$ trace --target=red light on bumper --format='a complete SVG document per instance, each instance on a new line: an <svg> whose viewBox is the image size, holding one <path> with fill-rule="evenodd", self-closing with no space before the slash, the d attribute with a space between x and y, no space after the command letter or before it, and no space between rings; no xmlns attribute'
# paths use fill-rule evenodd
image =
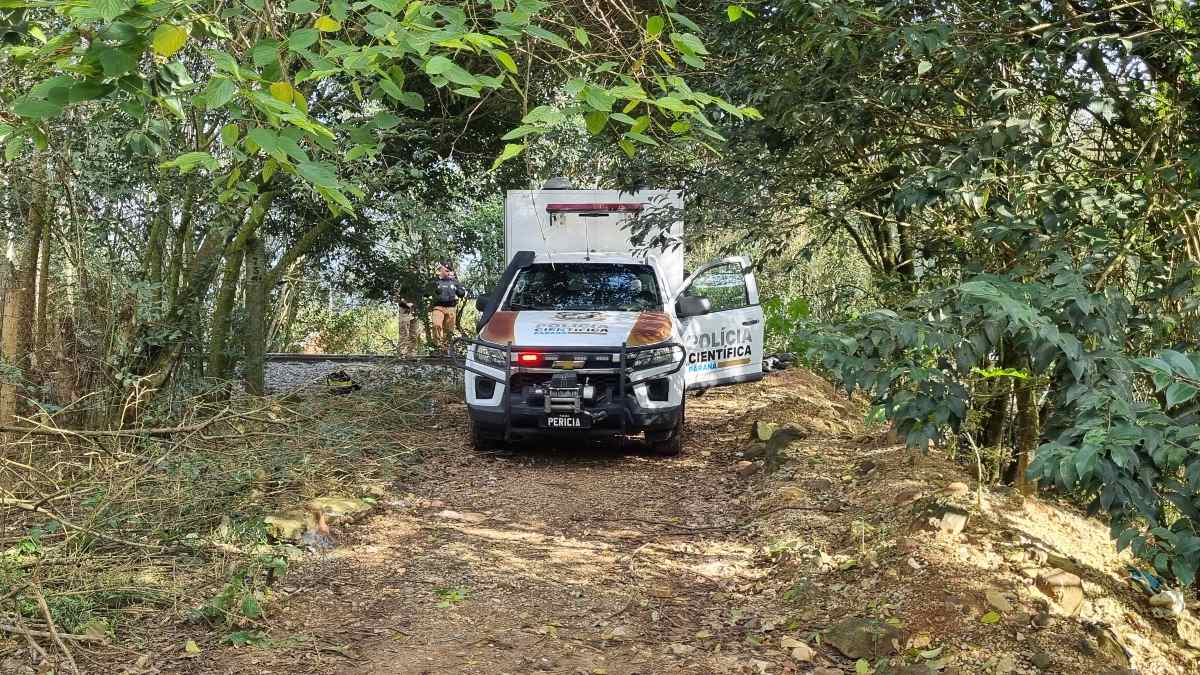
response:
<svg viewBox="0 0 1200 675"><path fill-rule="evenodd" d="M518 364L524 366L535 366L541 363L542 358L540 353L532 352L519 352L516 359Z"/></svg>

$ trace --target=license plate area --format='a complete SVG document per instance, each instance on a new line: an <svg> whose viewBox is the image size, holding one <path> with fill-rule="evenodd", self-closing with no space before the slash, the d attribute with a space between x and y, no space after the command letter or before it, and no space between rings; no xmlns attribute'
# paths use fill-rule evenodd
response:
<svg viewBox="0 0 1200 675"><path fill-rule="evenodd" d="M564 430L581 429L587 429L591 428L591 419L588 415L565 414L553 414L543 417L540 421L540 427L548 429L560 429Z"/></svg>

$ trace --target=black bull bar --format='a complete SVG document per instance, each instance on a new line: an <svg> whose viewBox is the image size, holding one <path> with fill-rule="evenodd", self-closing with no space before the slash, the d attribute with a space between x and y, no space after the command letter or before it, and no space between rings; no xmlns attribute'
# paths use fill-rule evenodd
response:
<svg viewBox="0 0 1200 675"><path fill-rule="evenodd" d="M451 342L456 352L452 365L463 370L504 385L504 440L510 440L511 432L511 401L512 391L510 385L511 376L516 373L548 370L543 368L533 369L513 365L512 354L522 351L555 352L563 351L575 354L613 353L612 347L573 347L567 348L551 346L514 345L511 341L502 346L474 338L458 337ZM618 374L618 398L624 403L626 391L626 381L630 373L628 365L630 356L641 352L666 348L679 351L681 356L674 368L659 374L663 376L669 376L678 372L686 361L686 349L678 343L648 345L631 347L622 342L619 349ZM466 360L466 350L472 345L504 350L505 354L505 365L503 378L473 367ZM627 430L626 416L620 415L620 433L625 434ZM462 356L458 355L460 345Z"/></svg>

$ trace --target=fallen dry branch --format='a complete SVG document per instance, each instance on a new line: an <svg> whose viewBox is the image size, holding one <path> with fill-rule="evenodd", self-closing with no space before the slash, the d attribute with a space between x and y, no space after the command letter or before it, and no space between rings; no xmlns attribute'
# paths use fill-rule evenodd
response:
<svg viewBox="0 0 1200 675"><path fill-rule="evenodd" d="M62 516L42 507L37 503L24 500L8 498L0 498L0 506L11 506L29 512L45 515L56 521L65 527L115 543L145 549L160 550L162 546L138 542L106 534L102 532L80 526Z"/></svg>
<svg viewBox="0 0 1200 675"><path fill-rule="evenodd" d="M0 632L4 632L31 638L33 637L48 638L54 637L50 632L24 628L9 624L0 623ZM106 639L101 637L63 633L57 633L58 638L84 643L98 643L102 644L107 643Z"/></svg>
<svg viewBox="0 0 1200 675"><path fill-rule="evenodd" d="M168 427L108 430L70 429L42 425L32 426L0 426L0 433L5 433L28 436L48 436L90 438L127 438L166 437L197 433L219 422L242 419L265 424L285 424L285 422L257 417L256 413L266 410L268 406L242 413L230 414L228 406L216 415L192 424Z"/></svg>
<svg viewBox="0 0 1200 675"><path fill-rule="evenodd" d="M46 622L47 631L50 635L51 639L64 655L72 671L77 674L80 672L72 653L63 641L62 637L55 626L51 612L46 602L44 595L36 588L32 588L40 610Z"/></svg>

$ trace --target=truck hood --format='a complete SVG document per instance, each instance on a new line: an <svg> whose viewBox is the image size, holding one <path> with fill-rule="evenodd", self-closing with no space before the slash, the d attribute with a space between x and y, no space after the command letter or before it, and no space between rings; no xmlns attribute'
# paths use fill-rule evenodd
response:
<svg viewBox="0 0 1200 675"><path fill-rule="evenodd" d="M661 312L565 311L527 311L496 311L480 332L480 339L500 345L511 343L515 346L540 347L608 347L619 348L623 343L631 347L653 344L671 339L673 322L668 314Z"/></svg>

